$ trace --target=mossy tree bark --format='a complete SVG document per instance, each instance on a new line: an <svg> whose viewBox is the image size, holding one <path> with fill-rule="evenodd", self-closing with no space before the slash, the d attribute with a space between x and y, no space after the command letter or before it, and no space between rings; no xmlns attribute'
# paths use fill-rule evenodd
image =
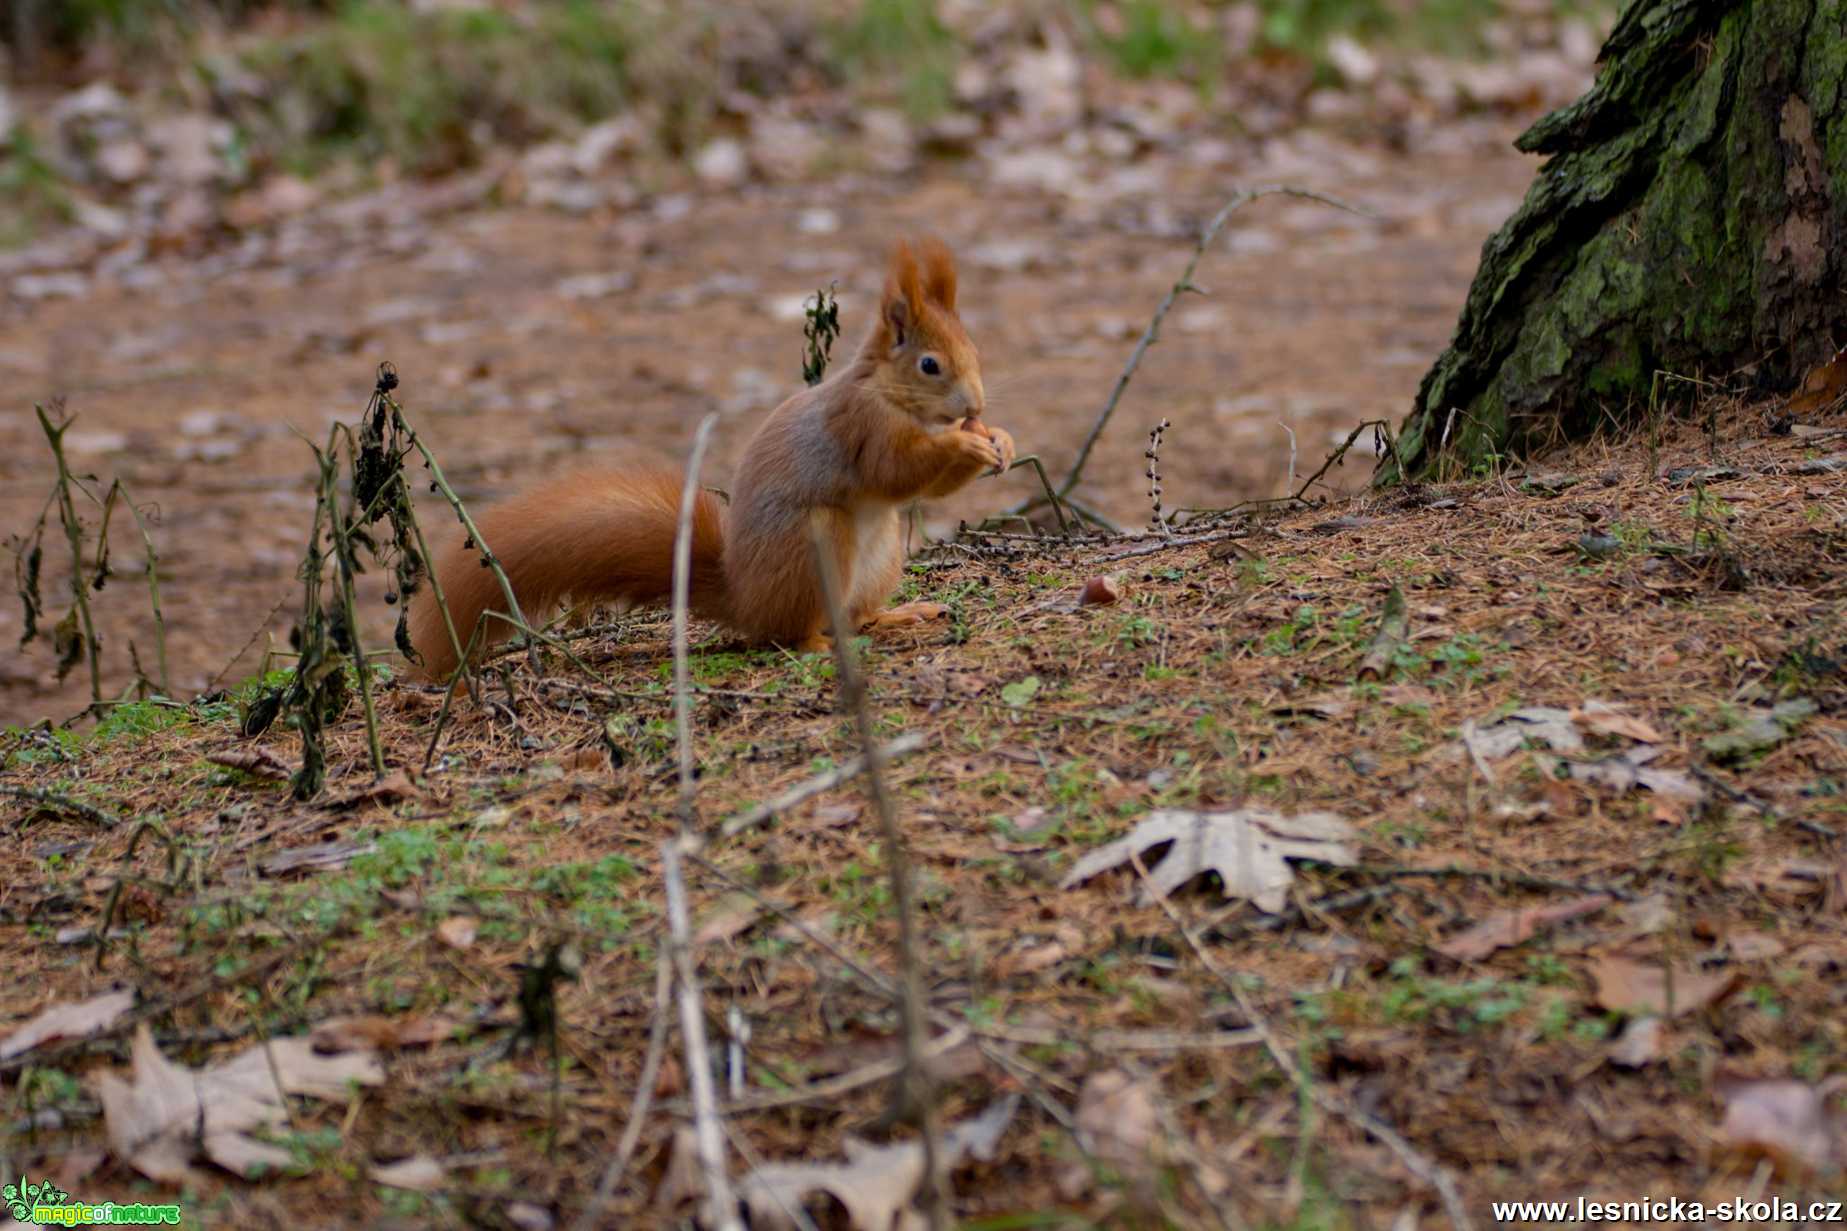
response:
<svg viewBox="0 0 1847 1231"><path fill-rule="evenodd" d="M1649 402L1660 371L1768 392L1787 388L1834 349L1847 318L1842 272L1847 259L1847 0L1631 0L1602 52L1600 80L1581 100L1544 118L1517 140L1519 149L1550 156L1516 214L1489 241L1452 343L1424 379L1384 479L1424 476L1473 466L1611 421L1620 423Z"/></svg>

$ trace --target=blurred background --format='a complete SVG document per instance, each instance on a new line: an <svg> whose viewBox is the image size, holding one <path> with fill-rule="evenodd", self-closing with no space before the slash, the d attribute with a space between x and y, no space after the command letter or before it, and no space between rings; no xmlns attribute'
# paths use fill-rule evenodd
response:
<svg viewBox="0 0 1847 1231"><path fill-rule="evenodd" d="M380 359L403 372L401 397L469 500L486 501L567 463L680 459L700 414L723 411L711 472L721 482L760 415L800 386L802 298L835 285L850 348L893 238L932 230L961 254L964 316L982 350L992 418L1062 473L1203 223L1237 188L1278 181L1342 196L1370 217L1282 197L1254 203L1233 220L1139 374L1086 473L1083 498L1129 527L1147 520L1142 440L1167 417L1166 505L1211 506L1280 493L1361 419L1402 417L1420 377L1450 335L1482 242L1518 203L1534 167L1509 144L1524 125L1588 87L1611 7L1568 0L768 0L752 4L694 0L12 0L0 10L0 425L0 535L17 545L42 510L53 466L32 403L66 397L71 465L106 485L119 477L153 522L177 692L252 670L266 633L284 637L310 508L308 437L361 409ZM0 719L78 709L83 687L57 684L50 646L0 655ZM147 649L151 617L122 584L100 603L107 673L126 682L129 644ZM1020 471L929 512L935 529L1018 502L1036 486ZM117 573L131 573L146 555L132 532L118 543ZM0 603L0 645L19 641L20 610ZM1363 482L1371 456L1350 459L1336 481ZM47 557L47 594L65 584Z"/></svg>

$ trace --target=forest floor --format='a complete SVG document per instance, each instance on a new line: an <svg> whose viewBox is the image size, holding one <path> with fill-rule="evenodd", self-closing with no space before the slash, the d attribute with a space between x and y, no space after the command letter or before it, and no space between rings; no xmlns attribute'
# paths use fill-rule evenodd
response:
<svg viewBox="0 0 1847 1231"><path fill-rule="evenodd" d="M1454 1177L1462 1213L1484 1227L1499 1200L1839 1200L1842 1129L1818 1091L1847 1047L1847 588L1847 490L1838 474L1839 410L1774 436L1757 408L1725 408L1713 428L1669 421L1650 440L1580 446L1529 472L1202 519L1175 535L1068 542L966 536L921 554L904 590L948 603L950 617L865 649L877 732L919 739L886 773L914 866L943 1117L999 1132L950 1177L960 1226L1442 1226L1450 1215L1429 1169ZM678 832L668 621L649 613L576 635L582 666L508 656L485 708L459 703L427 764L441 696L393 679L378 694L387 780L374 784L357 706L330 729L328 790L311 804L289 799L295 736L238 737L238 702L121 707L95 733L15 736L0 787L53 791L0 833L0 922L13 956L0 1022L128 989L39 1038L2 1042L9 1168L90 1200L175 1200L105 1153L96 1074L126 1071L130 1027L145 1021L169 1060L193 1068L243 1052L259 1077L313 1084L312 1061L281 1038L313 1025L337 1078L270 1125L280 1162L233 1136L207 1148L255 1180L167 1158L189 1226L357 1226L572 1226L584 1213L643 1089L653 1100L595 1226L671 1225L698 1169L673 1139L690 1097L675 1011L656 986L666 924L661 844ZM769 1162L831 1163L849 1139L909 1137L889 1078L902 1051L890 992L897 935L874 810L853 783L711 843L686 867L703 998L736 1174ZM699 824L711 826L853 757L859 744L824 659L745 650L696 626L691 661ZM1139 902L1133 860L1067 886L1075 861L1166 809L1219 812L1212 874L1173 873L1171 895ZM806 1177L862 1202L909 1193L901 1158L878 1154ZM1237 893L1256 848L1308 856L1261 893L1269 912ZM111 1108L111 1124L161 1123L161 1066L142 1055L139 1111ZM1143 858L1158 878L1197 852L1149 836ZM544 1040L507 1052L510 1039L554 1013L560 1068ZM186 1140L198 1113L184 1081L168 1129ZM574 980L537 978L546 953L578 955ZM1085 581L1114 575L1118 601L1080 607ZM650 1084L641 1076L655 1035L670 1044Z"/></svg>

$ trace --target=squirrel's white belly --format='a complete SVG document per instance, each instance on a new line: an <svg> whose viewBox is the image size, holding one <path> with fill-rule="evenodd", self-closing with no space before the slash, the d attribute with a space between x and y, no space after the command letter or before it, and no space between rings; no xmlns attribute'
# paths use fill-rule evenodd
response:
<svg viewBox="0 0 1847 1231"><path fill-rule="evenodd" d="M853 549L850 555L852 574L845 584L848 613L863 612L880 607L888 596L880 591L902 552L902 537L898 532L898 507L892 504L868 503L857 510L852 520Z"/></svg>

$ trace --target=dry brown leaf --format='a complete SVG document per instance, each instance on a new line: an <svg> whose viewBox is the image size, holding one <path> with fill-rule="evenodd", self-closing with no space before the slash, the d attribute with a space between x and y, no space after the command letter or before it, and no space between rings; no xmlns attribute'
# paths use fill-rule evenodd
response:
<svg viewBox="0 0 1847 1231"><path fill-rule="evenodd" d="M107 1133L115 1156L153 1179L178 1184L192 1177L191 1161L201 1153L219 1165L251 1179L262 1171L287 1167L293 1160L289 1152L246 1135L253 1130L286 1128L285 1094L302 1094L333 1101L346 1101L353 1085L380 1085L384 1072L372 1051L354 1051L335 1056L317 1055L306 1037L278 1038L251 1048L229 1061L197 1071L172 1063L161 1054L145 1023L137 1029L131 1051L131 1081L107 1072L97 1075L95 1088L103 1107Z"/></svg>
<svg viewBox="0 0 1847 1231"><path fill-rule="evenodd" d="M1570 713L1572 718L1586 729L1604 734L1616 735L1647 743L1659 743L1664 738L1657 730L1644 720L1624 712L1620 706L1592 699Z"/></svg>
<svg viewBox="0 0 1847 1231"><path fill-rule="evenodd" d="M7 1059L24 1053L49 1041L87 1037L107 1029L133 1006L135 997L133 988L101 994L85 1001L48 1007L24 1023L0 1042L0 1059Z"/></svg>
<svg viewBox="0 0 1847 1231"><path fill-rule="evenodd" d="M1654 768L1647 763L1659 756L1660 748L1636 747L1622 754L1591 762L1571 762L1557 757L1551 761L1551 773L1565 772L1574 780L1592 783L1621 793L1643 787L1667 799L1693 803L1705 798L1705 789L1686 772Z"/></svg>
<svg viewBox="0 0 1847 1231"><path fill-rule="evenodd" d="M699 922L692 941L697 945L712 944L731 939L747 931L763 913L764 909L754 897L741 891L734 891L720 898Z"/></svg>
<svg viewBox="0 0 1847 1231"><path fill-rule="evenodd" d="M420 1192L431 1192L439 1189L446 1178L446 1171L439 1161L427 1154L417 1154L394 1163L374 1166L368 1171L372 1180L391 1187Z"/></svg>
<svg viewBox="0 0 1847 1231"><path fill-rule="evenodd" d="M1353 702L1348 698L1336 693L1325 693L1315 696L1293 699L1271 706L1270 712L1280 717L1290 717L1294 716L1336 719L1344 717L1353 711Z"/></svg>
<svg viewBox="0 0 1847 1231"><path fill-rule="evenodd" d="M1847 1114L1829 1107L1830 1096L1843 1086L1843 1079L1837 1077L1816 1088L1795 1080L1721 1079L1716 1085L1717 1092L1727 1105L1718 1136L1733 1149L1768 1156L1787 1171L1831 1177L1847 1167Z"/></svg>
<svg viewBox="0 0 1847 1231"><path fill-rule="evenodd" d="M1665 1028L1661 1017L1650 1015L1630 1019L1611 1048L1610 1057L1612 1063L1624 1068L1641 1068L1661 1058L1665 1051Z"/></svg>
<svg viewBox="0 0 1847 1231"><path fill-rule="evenodd" d="M1786 945L1769 933L1753 929L1745 929L1729 934L1724 942L1729 955L1733 961L1750 961L1763 960L1779 956L1785 951Z"/></svg>
<svg viewBox="0 0 1847 1231"><path fill-rule="evenodd" d="M385 1051L408 1047L425 1046L446 1040L455 1031L455 1020L440 1015L392 1018L381 1015L360 1015L329 1019L316 1025L307 1037L314 1051L323 1054L334 1054L357 1050Z"/></svg>
<svg viewBox="0 0 1847 1231"><path fill-rule="evenodd" d="M1075 1120L1078 1133L1089 1154L1138 1189L1152 1184L1156 1177L1156 1161L1152 1153L1159 1129L1153 1078L1133 1079L1118 1070L1110 1070L1089 1075L1081 1088ZM1070 1183L1065 1184L1062 1191L1070 1192Z"/></svg>
<svg viewBox="0 0 1847 1231"><path fill-rule="evenodd" d="M1696 1011L1719 1001L1736 988L1741 978L1736 971L1708 972L1689 967L1663 967L1661 963L1636 961L1617 957L1603 957L1592 970L1597 984L1596 1002L1605 1009L1632 1015L1655 1014L1672 1017Z"/></svg>
<svg viewBox="0 0 1847 1231"><path fill-rule="evenodd" d="M259 778L274 781L287 780L293 772L273 750L261 745L252 745L246 747L232 748L209 753L205 758L210 763L232 768Z"/></svg>
<svg viewBox="0 0 1847 1231"><path fill-rule="evenodd" d="M842 1144L849 1161L835 1164L773 1163L759 1166L740 1180L736 1192L749 1211L751 1227L757 1231L791 1231L799 1225L790 1215L816 1193L830 1194L847 1210L849 1225L857 1231L890 1231L910 1225L909 1208L924 1176L923 1146L913 1141L878 1147L850 1137ZM937 1150L940 1165L947 1171L968 1155L990 1159L1018 1104L1017 1094L998 1101L983 1112L944 1131ZM692 1143L676 1138L674 1159L668 1174L678 1173L682 1148ZM675 1186L678 1193L687 1187L684 1175Z"/></svg>
<svg viewBox="0 0 1847 1231"><path fill-rule="evenodd" d="M1809 414L1821 409L1834 401L1847 391L1847 348L1840 349L1827 361L1812 368L1806 375L1801 389L1791 397L1786 410L1793 414Z"/></svg>
<svg viewBox="0 0 1847 1231"><path fill-rule="evenodd" d="M259 868L266 876L279 876L285 873L305 869L329 870L343 868L356 856L376 851L376 844L369 841L349 841L335 840L308 846L285 849L259 860Z"/></svg>
<svg viewBox="0 0 1847 1231"><path fill-rule="evenodd" d="M996 973L1002 978L1011 978L1032 974L1055 966L1070 957L1070 951L1062 944L1056 941L1034 945L1024 950L1006 955L995 963Z"/></svg>
<svg viewBox="0 0 1847 1231"><path fill-rule="evenodd" d="M1470 927L1437 946L1437 952L1458 961L1477 961L1500 949L1518 945L1551 926L1600 911L1613 900L1606 895L1592 894L1562 903L1500 912Z"/></svg>
<svg viewBox="0 0 1847 1231"><path fill-rule="evenodd" d="M453 915L443 920L435 929L435 935L444 944L459 951L468 949L473 945L478 933L478 921L475 917L467 915Z"/></svg>
<svg viewBox="0 0 1847 1231"><path fill-rule="evenodd" d="M324 806L331 810L347 810L371 803L387 804L413 797L418 792L405 770L397 769L353 792L327 801Z"/></svg>
<svg viewBox="0 0 1847 1231"><path fill-rule="evenodd" d="M1104 871L1130 862L1131 856L1168 843L1172 847L1149 871L1150 880L1161 893L1170 894L1201 873L1212 871L1220 876L1226 898L1247 897L1265 912L1281 911L1293 878L1288 859L1311 859L1340 866L1353 866L1358 860L1347 841L1356 835L1349 823L1329 812L1310 812L1287 816L1263 807L1230 811L1159 810L1146 816L1129 835L1093 851L1073 867L1059 887L1068 889ZM1138 891L1138 900L1146 901L1146 887Z"/></svg>

